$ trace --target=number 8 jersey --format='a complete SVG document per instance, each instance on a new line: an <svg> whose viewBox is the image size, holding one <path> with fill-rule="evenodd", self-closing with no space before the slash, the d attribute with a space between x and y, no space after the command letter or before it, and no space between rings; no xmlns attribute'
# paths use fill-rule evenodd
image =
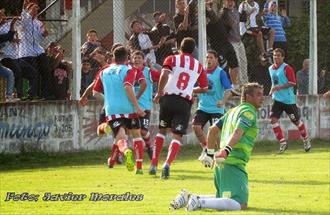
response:
<svg viewBox="0 0 330 215"><path fill-rule="evenodd" d="M168 56L164 61L163 65L163 69L169 69L170 73L169 78L165 87L164 90L165 95L178 95L189 100L193 99L192 98L193 89L196 83L199 87L204 88L208 86L208 81L206 73L203 68L199 61L194 58L189 54L184 53L184 54Z"/></svg>

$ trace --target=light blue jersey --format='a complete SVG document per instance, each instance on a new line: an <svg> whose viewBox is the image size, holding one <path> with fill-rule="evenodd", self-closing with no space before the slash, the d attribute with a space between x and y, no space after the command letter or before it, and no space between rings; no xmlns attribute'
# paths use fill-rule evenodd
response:
<svg viewBox="0 0 330 215"><path fill-rule="evenodd" d="M287 65L288 64L284 63L277 69L273 69L273 65L272 64L269 68L269 72L271 79L272 83L272 87L278 85L283 85L288 83L289 81L286 75L285 68ZM276 91L272 94L272 98L277 101L281 102L285 104L295 104L296 102L296 97L294 93L294 89L293 87L289 87L289 88L284 89L277 91Z"/></svg>
<svg viewBox="0 0 330 215"><path fill-rule="evenodd" d="M206 93L198 94L199 101L198 106L198 110L201 110L207 113L219 113L224 114L224 107L218 108L216 105L218 101L223 99L225 90L227 90L231 88L231 84L227 76L226 72L219 67L215 67L217 68L212 72L207 74L209 85L208 91Z"/></svg>
<svg viewBox="0 0 330 215"><path fill-rule="evenodd" d="M150 68L146 67L144 67L143 74L146 80L146 85L147 85L145 90L141 96L138 100L138 103L140 107L144 110L151 110L152 108L153 100L152 102L153 87L153 83L150 71ZM137 95L138 91L139 93L140 85L136 85L138 86L135 86L135 94Z"/></svg>
<svg viewBox="0 0 330 215"><path fill-rule="evenodd" d="M268 13L262 17L266 26L275 30L275 34L274 41L277 42L285 42L287 41L286 36L284 29L284 26L290 26L291 24L290 19L287 17L278 16L278 15L270 13Z"/></svg>
<svg viewBox="0 0 330 215"><path fill-rule="evenodd" d="M101 75L100 79L101 79L103 86L104 94L105 100L104 98L106 116L135 113L135 110L126 93L124 86L124 80L130 68L126 65L120 65L112 64L110 67L105 69ZM120 116L117 117L120 118Z"/></svg>

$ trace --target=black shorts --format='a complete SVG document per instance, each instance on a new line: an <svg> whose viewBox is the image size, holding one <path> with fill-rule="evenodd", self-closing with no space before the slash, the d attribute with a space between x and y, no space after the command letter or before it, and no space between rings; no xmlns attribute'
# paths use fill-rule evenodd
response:
<svg viewBox="0 0 330 215"><path fill-rule="evenodd" d="M140 127L140 122L139 118L117 118L119 119L114 119L109 121L108 123L112 130L114 135L115 138L120 128L122 127L126 129L139 129Z"/></svg>
<svg viewBox="0 0 330 215"><path fill-rule="evenodd" d="M160 129L165 128L171 128L173 133L178 134L182 134L180 135L186 134L186 130L187 130L191 113L191 107L192 103L188 100L180 96L176 95L166 95L162 97L161 97L159 102L160 106L159 117L159 127Z"/></svg>
<svg viewBox="0 0 330 215"><path fill-rule="evenodd" d="M263 39L266 40L268 40L268 36L269 32L271 29L272 28L261 26L263 27L252 27L247 29L247 34L252 36L255 37L257 36L260 31L261 31L263 35Z"/></svg>
<svg viewBox="0 0 330 215"><path fill-rule="evenodd" d="M104 106L100 112L99 117L99 124L106 122L106 116Z"/></svg>
<svg viewBox="0 0 330 215"><path fill-rule="evenodd" d="M149 110L145 110L146 115L143 117L139 117L140 123L141 125L141 129L144 130L149 131L150 123L150 116L151 114Z"/></svg>
<svg viewBox="0 0 330 215"><path fill-rule="evenodd" d="M225 59L226 57L227 62L227 66L230 68L235 68L239 67L238 62L238 60L234 49L232 45L228 42L222 46L221 50L217 50Z"/></svg>
<svg viewBox="0 0 330 215"><path fill-rule="evenodd" d="M195 113L192 123L194 125L201 125L202 127L203 128L207 122L209 122L211 126L212 125L219 119L224 115L220 113L208 113L201 110L197 110Z"/></svg>
<svg viewBox="0 0 330 215"><path fill-rule="evenodd" d="M292 122L294 122L294 123L300 120L300 116L298 108L296 105L297 104L285 104L281 102L275 101L274 102L270 113L270 117L279 119L284 110Z"/></svg>

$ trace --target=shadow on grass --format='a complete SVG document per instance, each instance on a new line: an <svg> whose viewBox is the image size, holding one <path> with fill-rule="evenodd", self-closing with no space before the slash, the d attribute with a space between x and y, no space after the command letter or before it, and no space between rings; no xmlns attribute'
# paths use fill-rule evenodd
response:
<svg viewBox="0 0 330 215"><path fill-rule="evenodd" d="M324 182L313 180L307 180L301 181L293 180L289 181L283 180L249 180L249 183L257 183L266 184L270 184L275 186L276 185L309 185L313 186L318 185L329 185L330 183L330 182Z"/></svg>
<svg viewBox="0 0 330 215"><path fill-rule="evenodd" d="M312 211L303 211L295 210L281 209L263 208L258 208L250 207L246 210L250 212L251 212L255 211L259 213L276 214L298 214L307 215L314 214L325 215L329 215L329 213L328 212Z"/></svg>
<svg viewBox="0 0 330 215"><path fill-rule="evenodd" d="M65 166L73 166L96 165L102 165L106 163L110 150L102 150L100 151L89 151L70 153L59 152L59 153L30 152L26 152L21 154L0 154L0 172L9 171L40 168L38 169L47 168L51 168ZM198 156L200 155L201 149L199 145L184 145L181 149L176 162L194 160L196 160L196 165L199 164L197 160ZM254 151L252 154L259 155L272 155L272 159L277 149L278 145L276 142L260 142L256 143ZM324 140L313 140L313 151L329 151L329 142ZM301 140L297 142L290 142L290 146L289 150L293 151L298 149L301 150L302 145ZM162 153L162 158L164 161L167 154L167 147L163 147L165 148ZM186 170L187 172L192 173L191 171L195 171L197 173L202 173L199 171L191 170ZM146 158L146 160L148 164L150 159ZM174 168L172 172L176 172Z"/></svg>

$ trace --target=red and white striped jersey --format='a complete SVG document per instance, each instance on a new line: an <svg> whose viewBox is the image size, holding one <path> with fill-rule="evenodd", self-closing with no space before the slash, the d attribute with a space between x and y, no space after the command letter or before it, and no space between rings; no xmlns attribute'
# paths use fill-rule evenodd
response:
<svg viewBox="0 0 330 215"><path fill-rule="evenodd" d="M168 80L163 92L167 95L178 95L190 100L192 99L192 95L195 84L203 88L208 86L208 81L206 73L203 68L199 61L194 58L188 54L182 54L178 55L173 55L169 56L164 60L163 67L169 69L171 72Z"/></svg>

